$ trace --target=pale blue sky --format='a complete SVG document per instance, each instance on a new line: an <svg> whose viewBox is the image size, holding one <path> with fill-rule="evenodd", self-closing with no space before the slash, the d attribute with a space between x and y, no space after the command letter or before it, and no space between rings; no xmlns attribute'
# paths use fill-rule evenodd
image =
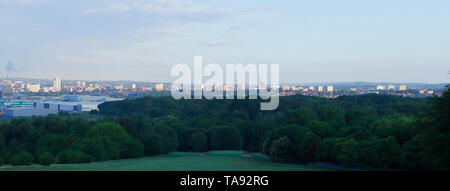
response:
<svg viewBox="0 0 450 191"><path fill-rule="evenodd" d="M280 1L258 0L199 0L179 1L143 0L0 0L0 66L0 75L6 75L8 66L14 65L8 75L16 77L109 80L171 81L170 68L180 62L192 65L194 55L203 56L206 63L229 64L280 64L280 81L293 83L354 81L446 83L450 81L448 73L450 69L450 0L418 0L378 0L366 1L356 0Z"/></svg>

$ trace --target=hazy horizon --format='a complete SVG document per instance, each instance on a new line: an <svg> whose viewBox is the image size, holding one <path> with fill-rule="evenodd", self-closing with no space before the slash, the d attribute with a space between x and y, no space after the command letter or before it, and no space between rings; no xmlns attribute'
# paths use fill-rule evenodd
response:
<svg viewBox="0 0 450 191"><path fill-rule="evenodd" d="M373 83L377 85L383 85L390 84L394 85L407 84L426 84L435 85L448 84L448 82L437 83L415 82L406 82L384 81L333 81L335 82L330 81L328 82L280 82L280 85L286 84L299 85L321 85L332 84L359 83L369 83L369 84ZM93 81L100 82L118 82L122 81L127 82L150 83L172 83L172 81L152 81L130 80L126 80L128 79L120 80L98 80L76 79L65 79L60 77L56 77L63 81L74 81L72 82L80 81L95 82ZM8 79L18 79L39 80L44 80L52 82L55 78L36 78L20 77L16 77L12 76L14 77L8 77ZM0 77L0 79L5 80L7 79L4 77Z"/></svg>
<svg viewBox="0 0 450 191"><path fill-rule="evenodd" d="M253 0L249 1L227 0L197 0L175 1L147 0L81 0L77 1L35 0L0 0L0 77L10 77L48 79L59 77L64 80L117 81L171 82L176 78L169 76L172 65L183 63L192 66L194 56L203 56L203 63L232 64L280 64L280 83L326 83L349 82L412 83L448 83L450 67L450 2L443 0L421 1L389 1L385 0L369 2L353 1L340 2L328 0L312 2L306 1L283 1Z"/></svg>

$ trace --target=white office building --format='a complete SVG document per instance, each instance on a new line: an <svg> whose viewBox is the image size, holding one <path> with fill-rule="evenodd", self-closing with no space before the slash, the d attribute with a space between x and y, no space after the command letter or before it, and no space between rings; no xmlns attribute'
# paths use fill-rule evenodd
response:
<svg viewBox="0 0 450 191"><path fill-rule="evenodd" d="M53 82L53 91L56 92L60 92L61 90L61 82L60 78L55 78Z"/></svg>
<svg viewBox="0 0 450 191"><path fill-rule="evenodd" d="M317 90L318 88L318 92L322 92L323 90L323 86L318 86Z"/></svg>
<svg viewBox="0 0 450 191"><path fill-rule="evenodd" d="M27 84L27 90L30 92L39 92L41 90L40 85L41 84Z"/></svg>
<svg viewBox="0 0 450 191"><path fill-rule="evenodd" d="M386 90L385 86L381 85L378 85L376 88L376 90Z"/></svg>
<svg viewBox="0 0 450 191"><path fill-rule="evenodd" d="M332 86L327 86L327 91L329 92L333 92L334 91L334 87Z"/></svg>
<svg viewBox="0 0 450 191"><path fill-rule="evenodd" d="M395 86L393 85L388 85L387 90L390 90L394 91L395 90Z"/></svg>

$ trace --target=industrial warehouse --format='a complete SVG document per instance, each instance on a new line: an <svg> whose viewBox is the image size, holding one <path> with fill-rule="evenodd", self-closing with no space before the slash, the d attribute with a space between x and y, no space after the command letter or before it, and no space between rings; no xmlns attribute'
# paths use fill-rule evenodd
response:
<svg viewBox="0 0 450 191"><path fill-rule="evenodd" d="M46 116L52 114L57 114L61 112L68 113L75 113L82 112L82 105L77 103L67 103L69 102L61 103L55 103L37 102L33 102L33 105L29 106L30 105L26 105L19 107L17 107L3 108L2 118L26 117L37 116Z"/></svg>

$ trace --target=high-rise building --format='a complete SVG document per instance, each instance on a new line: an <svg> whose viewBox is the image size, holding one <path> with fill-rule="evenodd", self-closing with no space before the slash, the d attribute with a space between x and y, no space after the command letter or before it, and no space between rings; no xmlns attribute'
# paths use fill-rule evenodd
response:
<svg viewBox="0 0 450 191"><path fill-rule="evenodd" d="M399 91L403 91L407 90L406 85L400 85L399 87Z"/></svg>
<svg viewBox="0 0 450 191"><path fill-rule="evenodd" d="M53 81L53 91L58 92L62 91L61 90L61 82L60 78L55 78Z"/></svg>
<svg viewBox="0 0 450 191"><path fill-rule="evenodd" d="M334 91L334 87L332 86L327 86L327 91L329 92L333 92Z"/></svg>
<svg viewBox="0 0 450 191"><path fill-rule="evenodd" d="M393 85L388 85L387 90L395 90L395 86Z"/></svg>
<svg viewBox="0 0 450 191"><path fill-rule="evenodd" d="M119 90L123 90L123 85L122 84L114 87L116 88L114 89Z"/></svg>
<svg viewBox="0 0 450 191"><path fill-rule="evenodd" d="M322 92L323 90L323 86L318 86L317 89L318 92Z"/></svg>
<svg viewBox="0 0 450 191"><path fill-rule="evenodd" d="M158 91L162 91L164 88L163 84L156 84L156 88L154 88Z"/></svg>
<svg viewBox="0 0 450 191"><path fill-rule="evenodd" d="M282 91L289 91L290 90L290 86L288 85L283 85L282 87Z"/></svg>
<svg viewBox="0 0 450 191"><path fill-rule="evenodd" d="M136 89L136 84L132 84L132 89Z"/></svg>
<svg viewBox="0 0 450 191"><path fill-rule="evenodd" d="M27 87L28 91L31 92L39 92L41 88L40 89L40 84L28 84Z"/></svg>
<svg viewBox="0 0 450 191"><path fill-rule="evenodd" d="M25 85L24 82L20 81L16 81L12 86L12 87L17 88L19 88L24 89Z"/></svg>
<svg viewBox="0 0 450 191"><path fill-rule="evenodd" d="M315 87L313 86L309 86L309 90L314 91L315 89Z"/></svg>
<svg viewBox="0 0 450 191"><path fill-rule="evenodd" d="M385 86L381 85L378 85L376 88L376 90L385 90Z"/></svg>

